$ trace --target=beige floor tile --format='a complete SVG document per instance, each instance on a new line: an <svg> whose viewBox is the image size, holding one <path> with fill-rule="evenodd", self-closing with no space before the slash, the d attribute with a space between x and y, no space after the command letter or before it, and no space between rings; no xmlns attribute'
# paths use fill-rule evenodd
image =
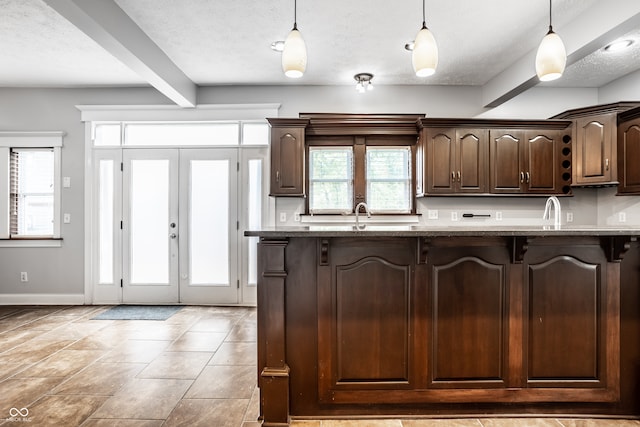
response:
<svg viewBox="0 0 640 427"><path fill-rule="evenodd" d="M322 427L402 427L402 421L395 419L362 419L360 420L323 420L321 424Z"/></svg>
<svg viewBox="0 0 640 427"><path fill-rule="evenodd" d="M636 427L640 426L640 421L636 420L607 419L559 419L559 421L563 427Z"/></svg>
<svg viewBox="0 0 640 427"><path fill-rule="evenodd" d="M255 387L245 413L244 418L244 422L254 422L258 420L260 415L260 390L256 387Z"/></svg>
<svg viewBox="0 0 640 427"><path fill-rule="evenodd" d="M118 363L105 363L97 362L78 373L54 389L51 393L58 394L75 394L98 395L113 395L125 384L134 377L148 365L144 364Z"/></svg>
<svg viewBox="0 0 640 427"><path fill-rule="evenodd" d="M231 330L238 321L237 317L231 317L225 316L223 317L209 317L199 320L190 327L188 331L195 332L223 332L227 333L231 331Z"/></svg>
<svg viewBox="0 0 640 427"><path fill-rule="evenodd" d="M122 427L161 427L164 421L165 420L134 420L120 419L116 421L112 419L89 419L80 426L82 427L115 427L113 426Z"/></svg>
<svg viewBox="0 0 640 427"><path fill-rule="evenodd" d="M113 363L119 362L134 363L149 363L153 360L170 345L170 341L136 340L126 340L105 355L105 356L99 360L104 363L112 362Z"/></svg>
<svg viewBox="0 0 640 427"><path fill-rule="evenodd" d="M248 400L238 399L183 399L174 409L167 419L163 427L208 427L212 426L221 427L237 427L241 426Z"/></svg>
<svg viewBox="0 0 640 427"><path fill-rule="evenodd" d="M0 334L0 353L4 352L13 348L30 340L39 336L42 332L35 330L26 330L19 331L13 330Z"/></svg>
<svg viewBox="0 0 640 427"><path fill-rule="evenodd" d="M65 340L31 340L3 353L0 356L0 364L11 363L19 363L30 364L38 362L48 357L54 353L73 343L73 341Z"/></svg>
<svg viewBox="0 0 640 427"><path fill-rule="evenodd" d="M192 332L190 331L185 333L171 345L168 351L196 351L213 352L217 350L224 340L227 334L223 332Z"/></svg>
<svg viewBox="0 0 640 427"><path fill-rule="evenodd" d="M0 365L0 381L10 377L15 374L26 368L29 365L25 365L18 363L9 363Z"/></svg>
<svg viewBox="0 0 640 427"><path fill-rule="evenodd" d="M69 427L81 425L96 409L102 405L107 398L103 396L45 396L29 408L29 418L31 422L25 425L42 426Z"/></svg>
<svg viewBox="0 0 640 427"><path fill-rule="evenodd" d="M193 382L189 380L161 379L132 379L119 390L115 395L111 397L93 414L91 418L134 419L163 420L167 418L173 409L178 403Z"/></svg>
<svg viewBox="0 0 640 427"><path fill-rule="evenodd" d="M74 374L92 363L105 354L104 351L94 350L60 350L48 358L16 374L16 378L37 377L66 377Z"/></svg>
<svg viewBox="0 0 640 427"><path fill-rule="evenodd" d="M405 427L483 427L478 419L423 419L421 420L402 420L402 426Z"/></svg>
<svg viewBox="0 0 640 427"><path fill-rule="evenodd" d="M31 404L39 399L59 384L63 380L60 378L28 378L24 379L11 379L0 382L0 419L9 414L10 408L29 408Z"/></svg>
<svg viewBox="0 0 640 427"><path fill-rule="evenodd" d="M558 420L551 418L499 418L489 419L481 418L480 421L483 427L562 427Z"/></svg>
<svg viewBox="0 0 640 427"><path fill-rule="evenodd" d="M254 326L235 326L231 331L225 340L228 341L255 342L257 341L257 328Z"/></svg>
<svg viewBox="0 0 640 427"><path fill-rule="evenodd" d="M222 399L227 398L246 399L250 399L256 384L256 371L254 367L250 366L207 366L202 372L196 380L185 396L185 398L194 399Z"/></svg>
<svg viewBox="0 0 640 427"><path fill-rule="evenodd" d="M290 427L321 427L321 421L305 420L294 420L290 423Z"/></svg>
<svg viewBox="0 0 640 427"><path fill-rule="evenodd" d="M187 379L195 379L207 364L213 355L213 353L201 352L163 352L140 373L136 376L139 378L164 378Z"/></svg>
<svg viewBox="0 0 640 427"><path fill-rule="evenodd" d="M256 354L257 356L257 344L254 342L224 342L218 349L209 363L212 365L248 365L255 366L257 363Z"/></svg>

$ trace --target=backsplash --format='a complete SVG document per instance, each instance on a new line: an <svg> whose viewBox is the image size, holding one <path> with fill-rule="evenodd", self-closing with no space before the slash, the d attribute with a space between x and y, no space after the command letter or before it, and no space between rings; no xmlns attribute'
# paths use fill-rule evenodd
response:
<svg viewBox="0 0 640 427"><path fill-rule="evenodd" d="M463 197L426 197L417 199L417 211L420 225L437 227L454 226L486 227L497 226L530 226L552 224L553 220L542 220L546 197L481 197L465 196ZM573 188L574 197L560 197L563 225L569 224L591 226L595 225L606 226L624 225L629 226L640 226L640 196L616 196L616 187L607 188ZM270 224L280 226L300 226L299 215L304 212L304 198L276 198L276 213ZM463 214L489 215L489 217L479 217L465 218Z"/></svg>

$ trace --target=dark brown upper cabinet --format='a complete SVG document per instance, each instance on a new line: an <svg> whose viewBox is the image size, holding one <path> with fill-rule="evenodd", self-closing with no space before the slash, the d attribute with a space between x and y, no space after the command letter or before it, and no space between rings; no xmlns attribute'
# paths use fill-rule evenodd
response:
<svg viewBox="0 0 640 427"><path fill-rule="evenodd" d="M490 178L492 194L569 194L571 177L571 138L561 131L553 129L541 129L519 130L494 129L490 131L491 174Z"/></svg>
<svg viewBox="0 0 640 427"><path fill-rule="evenodd" d="M487 191L488 151L488 131L484 129L463 129L427 128L423 135L426 140L424 144L426 148L426 192L430 194L476 193L483 193Z"/></svg>
<svg viewBox="0 0 640 427"><path fill-rule="evenodd" d="M634 110L634 114L624 117L626 115L620 115L622 120L618 126L617 145L618 157L618 173L619 181L618 194L623 195L640 195L640 111Z"/></svg>
<svg viewBox="0 0 640 427"><path fill-rule="evenodd" d="M275 196L305 197L305 189L305 129L308 124L309 119L268 119L271 126L271 172L270 195Z"/></svg>
<svg viewBox="0 0 640 427"><path fill-rule="evenodd" d="M615 185L619 184L618 157L620 153L618 146L618 125L621 114L640 106L640 103L632 102L623 102L569 110L552 118L556 119L570 119L574 121L573 171L572 186L590 186Z"/></svg>
<svg viewBox="0 0 640 427"><path fill-rule="evenodd" d="M571 121L533 120L435 119L427 118L420 121L421 135L417 152L416 171L424 177L423 187L418 179L418 195L493 194L522 195L568 195L571 191Z"/></svg>

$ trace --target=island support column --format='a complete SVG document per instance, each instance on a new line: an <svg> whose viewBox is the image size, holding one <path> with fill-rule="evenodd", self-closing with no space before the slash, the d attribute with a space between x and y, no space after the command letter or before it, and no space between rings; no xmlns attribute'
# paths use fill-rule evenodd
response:
<svg viewBox="0 0 640 427"><path fill-rule="evenodd" d="M285 268L285 252L288 240L262 240L258 245L258 337L258 362L261 415L263 419L263 426L267 427L284 426L289 426L289 368L285 360L286 351L285 330L285 283L287 275Z"/></svg>

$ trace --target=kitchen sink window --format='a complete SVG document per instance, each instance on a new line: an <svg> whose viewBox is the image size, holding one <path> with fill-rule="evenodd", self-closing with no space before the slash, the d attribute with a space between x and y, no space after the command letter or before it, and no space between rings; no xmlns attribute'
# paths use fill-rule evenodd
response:
<svg viewBox="0 0 640 427"><path fill-rule="evenodd" d="M309 209L310 213L349 213L353 211L354 194L353 189L353 147L309 147L309 160Z"/></svg>
<svg viewBox="0 0 640 427"><path fill-rule="evenodd" d="M355 204L364 200L372 213L386 213L403 214L412 212L412 178L411 166L412 152L410 147L400 146L374 146L354 150L353 146L309 146L309 214L344 214L353 213Z"/></svg>

